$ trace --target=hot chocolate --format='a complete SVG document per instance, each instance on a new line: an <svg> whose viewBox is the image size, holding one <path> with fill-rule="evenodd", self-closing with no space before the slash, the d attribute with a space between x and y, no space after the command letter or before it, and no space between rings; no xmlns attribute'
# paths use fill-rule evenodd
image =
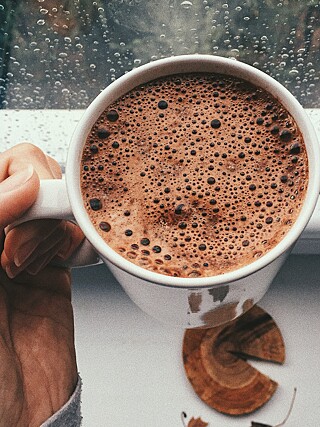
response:
<svg viewBox="0 0 320 427"><path fill-rule="evenodd" d="M304 200L308 181L308 162L304 142L295 122L285 108L267 92L245 81L224 75L200 73L187 73L158 79L135 88L106 108L96 122L87 138L82 157L81 185L84 202L92 222L99 233L114 250L130 261L142 267L162 274L183 277L211 276L232 271L252 262L270 250L282 239L296 219Z"/></svg>

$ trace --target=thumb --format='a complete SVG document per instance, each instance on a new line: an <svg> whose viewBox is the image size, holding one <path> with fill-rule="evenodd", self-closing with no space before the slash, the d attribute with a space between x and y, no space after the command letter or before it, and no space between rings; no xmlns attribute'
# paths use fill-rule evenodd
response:
<svg viewBox="0 0 320 427"><path fill-rule="evenodd" d="M0 183L0 229L4 228L8 225L17 220L34 202L37 196L39 189L39 185L40 185L38 176L35 172L33 166L30 164L23 168L18 170Z"/></svg>

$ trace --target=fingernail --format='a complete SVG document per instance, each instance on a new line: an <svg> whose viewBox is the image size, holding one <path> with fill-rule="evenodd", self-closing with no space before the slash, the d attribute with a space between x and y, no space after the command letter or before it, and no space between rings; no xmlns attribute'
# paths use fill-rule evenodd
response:
<svg viewBox="0 0 320 427"><path fill-rule="evenodd" d="M6 273L9 278L12 279L18 274L18 269L17 271L14 267L12 268L11 266L7 266L6 269Z"/></svg>
<svg viewBox="0 0 320 427"><path fill-rule="evenodd" d="M31 239L24 244L20 247L19 248L15 254L13 259L14 263L17 267L20 267L31 255L39 244L39 241L35 239Z"/></svg>
<svg viewBox="0 0 320 427"><path fill-rule="evenodd" d="M34 172L34 167L30 164L25 168L20 171L15 173L0 183L0 191L4 193L4 192L8 192L12 191L26 183L32 176Z"/></svg>
<svg viewBox="0 0 320 427"><path fill-rule="evenodd" d="M56 256L61 259L64 260L69 256L70 248L71 250L71 245L72 243L70 238L69 237L60 249Z"/></svg>
<svg viewBox="0 0 320 427"><path fill-rule="evenodd" d="M49 255L45 254L47 255L40 258L32 264L26 268L26 270L29 274L34 275L38 274L51 260L53 256L50 253Z"/></svg>

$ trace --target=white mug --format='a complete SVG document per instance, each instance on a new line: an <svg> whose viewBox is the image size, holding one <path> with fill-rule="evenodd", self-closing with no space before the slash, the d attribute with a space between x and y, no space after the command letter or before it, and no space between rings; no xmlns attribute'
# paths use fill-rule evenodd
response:
<svg viewBox="0 0 320 427"><path fill-rule="evenodd" d="M88 240L78 253L78 264L90 264L99 258L104 261L132 300L145 312L165 323L185 328L204 327L212 327L232 320L246 311L262 298L311 217L319 195L320 185L320 152L317 137L307 115L301 105L282 85L266 74L251 66L234 60L208 55L184 55L158 60L135 69L124 75L112 83L98 95L85 112L76 129L70 144L66 166L65 180L54 180L42 181L39 196L35 204L23 221L38 218L60 218L76 220ZM186 278L168 276L147 270L132 263L113 250L100 236L91 222L83 203L80 184L81 157L86 138L95 122L108 105L138 85L160 77L185 72L211 72L236 76L266 90L279 100L295 120L303 136L307 151L309 166L309 182L304 203L297 219L289 231L277 245L259 259L234 271L210 277Z"/></svg>

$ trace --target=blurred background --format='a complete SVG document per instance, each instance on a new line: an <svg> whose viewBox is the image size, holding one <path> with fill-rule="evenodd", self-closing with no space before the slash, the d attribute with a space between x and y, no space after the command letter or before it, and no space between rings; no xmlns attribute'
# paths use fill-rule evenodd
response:
<svg viewBox="0 0 320 427"><path fill-rule="evenodd" d="M84 108L112 80L136 66L163 57L182 54L203 53L232 57L253 65L276 78L292 92L305 107L317 107L320 101L319 83L320 71L320 2L313 0L231 0L227 1L213 0L97 0L1 0L0 5L1 34L0 39L0 66L1 108L61 108L65 109Z"/></svg>
<svg viewBox="0 0 320 427"><path fill-rule="evenodd" d="M73 129L80 115L70 115L67 125L56 110L76 111L85 109L93 98L107 85L119 76L137 66L156 59L173 55L203 53L235 58L259 68L278 80L292 92L305 108L314 109L319 107L320 91L319 81L320 75L320 1L306 0L175 0L0 0L0 108L2 125L0 129L0 149L17 142L23 137L31 138L29 127L43 130L33 138L43 145L55 134L55 144L63 148L63 159L69 133L61 134L61 128L68 126ZM55 110L49 120L43 111ZM28 122L23 110L29 111Z"/></svg>

